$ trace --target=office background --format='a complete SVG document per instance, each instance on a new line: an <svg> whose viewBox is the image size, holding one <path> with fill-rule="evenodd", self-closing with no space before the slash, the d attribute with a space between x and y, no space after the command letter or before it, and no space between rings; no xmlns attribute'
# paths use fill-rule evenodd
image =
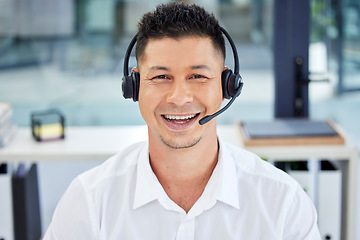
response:
<svg viewBox="0 0 360 240"><path fill-rule="evenodd" d="M14 119L18 126L30 126L30 112L52 108L58 108L65 114L67 126L107 126L144 124L136 103L122 98L121 87L123 59L127 45L136 30L136 23L143 13L166 1L134 0L0 0L0 102L10 102L14 110ZM309 69L313 78L328 79L328 81L309 83L309 117L316 119L332 119L346 130L360 150L360 2L356 0L311 0L310 24ZM223 27L227 29L236 43L240 59L240 71L245 83L243 93L228 110L218 118L218 124L234 124L240 120L270 120L274 118L274 79L273 26L274 19L273 12L274 0L201 0L196 2L215 14ZM45 231L58 200L69 183L77 174L100 163L98 162L61 162L55 163L39 163L39 178L42 225ZM232 57L229 53L225 63L232 67ZM135 58L130 58L131 65L135 65Z"/></svg>

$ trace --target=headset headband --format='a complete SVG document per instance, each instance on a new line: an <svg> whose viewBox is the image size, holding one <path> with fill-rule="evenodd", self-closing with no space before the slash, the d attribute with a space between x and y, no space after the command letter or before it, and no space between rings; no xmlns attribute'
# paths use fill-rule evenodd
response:
<svg viewBox="0 0 360 240"><path fill-rule="evenodd" d="M239 61L237 52L236 47L232 39L227 31L222 27L220 27L220 29L227 39L231 46L234 58L234 74L239 74ZM128 76L129 74L129 60L131 53L132 50L137 40L138 34L136 34L132 39L127 49L124 60L124 76Z"/></svg>

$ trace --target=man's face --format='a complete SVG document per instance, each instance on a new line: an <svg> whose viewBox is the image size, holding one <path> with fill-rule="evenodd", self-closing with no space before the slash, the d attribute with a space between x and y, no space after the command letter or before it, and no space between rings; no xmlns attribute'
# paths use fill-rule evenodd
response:
<svg viewBox="0 0 360 240"><path fill-rule="evenodd" d="M139 62L140 81L139 98L139 105L141 113L149 128L149 139L152 141L160 141L169 147L176 149L182 149L191 147L195 145L204 138L209 130L216 131L214 120L202 126L197 122L203 117L217 111L220 107L223 99L221 85L221 74L224 68L223 62L223 58L219 51L214 48L210 38L198 37L184 37L179 39L166 38L160 39L151 39L146 46L144 53Z"/></svg>

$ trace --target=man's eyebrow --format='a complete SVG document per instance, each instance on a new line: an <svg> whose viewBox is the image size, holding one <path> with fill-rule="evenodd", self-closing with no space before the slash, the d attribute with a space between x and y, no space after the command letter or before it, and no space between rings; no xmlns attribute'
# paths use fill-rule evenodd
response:
<svg viewBox="0 0 360 240"><path fill-rule="evenodd" d="M154 71L158 70L163 71L169 71L171 70L167 67L159 65L155 65L150 68L150 71ZM201 64L199 65L194 65L190 67L192 70L203 69L210 70L210 69L207 65Z"/></svg>
<svg viewBox="0 0 360 240"><path fill-rule="evenodd" d="M191 66L192 71L193 70L202 69L210 70L210 68L206 65L193 65L195 66Z"/></svg>
<svg viewBox="0 0 360 240"><path fill-rule="evenodd" d="M151 71L155 70L168 71L169 71L169 68L168 68L164 66L154 65L156 66L152 66L150 69Z"/></svg>

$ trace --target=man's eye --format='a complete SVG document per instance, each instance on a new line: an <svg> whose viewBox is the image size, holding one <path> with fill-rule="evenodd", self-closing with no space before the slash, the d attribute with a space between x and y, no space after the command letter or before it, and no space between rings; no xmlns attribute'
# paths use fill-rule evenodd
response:
<svg viewBox="0 0 360 240"><path fill-rule="evenodd" d="M152 80L161 80L168 79L170 78L165 75L159 75L154 77L153 76Z"/></svg>
<svg viewBox="0 0 360 240"><path fill-rule="evenodd" d="M192 75L190 78L193 79L207 79L205 76L197 74Z"/></svg>

